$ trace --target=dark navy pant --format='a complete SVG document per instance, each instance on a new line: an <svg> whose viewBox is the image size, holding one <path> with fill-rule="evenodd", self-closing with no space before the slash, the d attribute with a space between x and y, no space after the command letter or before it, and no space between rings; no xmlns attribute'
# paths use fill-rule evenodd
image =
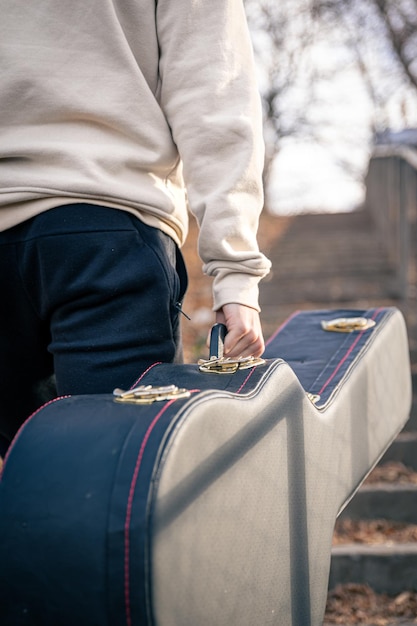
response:
<svg viewBox="0 0 417 626"><path fill-rule="evenodd" d="M181 254L172 239L157 229L147 226L134 216L121 210L85 204L75 204L52 209L0 234L0 278L1 292L0 317L0 434L10 439L24 420L51 392L46 382L55 374L56 395L109 393L116 387L129 388L145 368L156 361L171 362L180 359L179 307L185 292L187 279Z"/></svg>

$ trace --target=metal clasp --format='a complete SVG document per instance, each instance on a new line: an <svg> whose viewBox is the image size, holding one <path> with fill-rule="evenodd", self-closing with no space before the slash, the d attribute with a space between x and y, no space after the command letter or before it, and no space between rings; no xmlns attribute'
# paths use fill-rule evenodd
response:
<svg viewBox="0 0 417 626"><path fill-rule="evenodd" d="M243 357L235 359L222 357L211 357L209 360L203 359L198 360L199 371L207 373L228 374L234 373L239 370L253 368L265 363L264 359L251 356L247 357Z"/></svg>
<svg viewBox="0 0 417 626"><path fill-rule="evenodd" d="M209 353L209 359L199 359L198 364L199 370L204 373L233 374L239 370L253 368L265 363L264 359L251 356L236 358L228 358L223 356L224 344L224 340L227 333L227 329L225 325L221 323L217 323L211 329Z"/></svg>
<svg viewBox="0 0 417 626"><path fill-rule="evenodd" d="M174 385L160 386L142 385L126 391L118 388L114 389L113 394L116 402L123 402L139 404L151 404L156 401L160 401L173 399L186 398L190 396L190 391L184 388L179 388Z"/></svg>
<svg viewBox="0 0 417 626"><path fill-rule="evenodd" d="M340 332L344 333L357 332L365 331L375 326L377 324L374 320L361 317L355 317L350 318L341 318L335 319L328 321L321 321L322 328L326 331L335 332Z"/></svg>
<svg viewBox="0 0 417 626"><path fill-rule="evenodd" d="M313 393L308 392L306 393L307 397L313 405L316 405L320 400L321 396L317 394L313 394Z"/></svg>

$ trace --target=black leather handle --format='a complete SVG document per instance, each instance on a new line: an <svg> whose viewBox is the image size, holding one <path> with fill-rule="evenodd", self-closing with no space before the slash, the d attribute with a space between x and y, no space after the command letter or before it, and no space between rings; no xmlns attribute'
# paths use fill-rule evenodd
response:
<svg viewBox="0 0 417 626"><path fill-rule="evenodd" d="M224 351L224 340L227 333L227 329L225 325L221 323L216 323L211 330L209 352L209 357L222 358Z"/></svg>

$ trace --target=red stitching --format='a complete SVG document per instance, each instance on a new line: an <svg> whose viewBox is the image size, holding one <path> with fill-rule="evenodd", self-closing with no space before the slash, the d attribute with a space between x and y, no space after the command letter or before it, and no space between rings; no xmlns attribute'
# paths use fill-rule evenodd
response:
<svg viewBox="0 0 417 626"><path fill-rule="evenodd" d="M70 395L63 396L57 397L49 401L34 411L23 423L18 430L5 456L4 460L3 465L0 471L0 482L1 482L6 463L12 450L16 446L17 441L20 437L23 430L30 421L42 410L48 406L54 403L63 399L69 398L72 396Z"/></svg>
<svg viewBox="0 0 417 626"><path fill-rule="evenodd" d="M340 361L328 379L324 384L320 390L319 389L318 395L321 395L330 382L331 382L339 370L340 368L350 355L361 338L366 331L361 331L363 332L359 333L356 339L350 347L344 356ZM371 318L373 321L382 309L382 307L376 310Z"/></svg>
<svg viewBox="0 0 417 626"><path fill-rule="evenodd" d="M137 380L130 388L131 389L132 389L138 385L138 384L143 378L151 369L157 365L161 364L163 362L155 362L144 371Z"/></svg>
<svg viewBox="0 0 417 626"><path fill-rule="evenodd" d="M250 372L244 381L241 386L237 391L236 393L239 394L247 383L248 382L250 378L253 374L256 368L252 368Z"/></svg>
<svg viewBox="0 0 417 626"><path fill-rule="evenodd" d="M164 413L176 400L175 398L167 402L154 418L148 428L143 439L139 452L131 482L128 498L124 530L125 545L124 560L125 597L126 622L127 626L132 626L132 621L130 595L130 527L132 512L133 500L140 468L142 462L145 449L151 434L157 423ZM198 392L200 390L192 390L190 393Z"/></svg>
<svg viewBox="0 0 417 626"><path fill-rule="evenodd" d="M130 580L129 576L130 562L130 526L132 511L133 499L139 472L143 457L145 448L152 432L157 423L169 406L175 402L175 398L166 403L155 417L149 426L146 432L140 448L133 475L130 487L127 504L124 533L125 543L124 568L125 588L125 600L126 622L128 626L132 625L131 607L130 598Z"/></svg>

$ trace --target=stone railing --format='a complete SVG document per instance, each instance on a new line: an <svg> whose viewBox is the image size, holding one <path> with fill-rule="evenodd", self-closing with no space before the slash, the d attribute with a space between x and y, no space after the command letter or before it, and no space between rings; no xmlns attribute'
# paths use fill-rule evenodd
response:
<svg viewBox="0 0 417 626"><path fill-rule="evenodd" d="M415 234L415 226L417 218L417 149L406 145L396 144L378 145L372 154L366 179L366 196L365 205L371 213L376 225L378 235L386 251L389 263L395 275L394 296L403 299L408 298L411 283L414 284Z"/></svg>

